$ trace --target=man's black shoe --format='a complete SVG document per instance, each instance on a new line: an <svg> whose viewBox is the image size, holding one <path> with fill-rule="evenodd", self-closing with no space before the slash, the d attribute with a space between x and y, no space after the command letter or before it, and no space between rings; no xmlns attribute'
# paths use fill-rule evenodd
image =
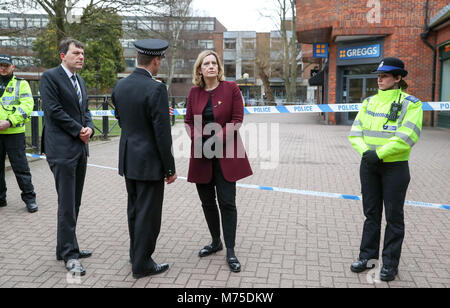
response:
<svg viewBox="0 0 450 308"><path fill-rule="evenodd" d="M380 272L380 279L383 281L387 282L395 280L395 278L398 273L398 269L396 268L383 265L383 266Z"/></svg>
<svg viewBox="0 0 450 308"><path fill-rule="evenodd" d="M6 207L7 205L7 201L6 200L2 200L1 202L0 200L0 207Z"/></svg>
<svg viewBox="0 0 450 308"><path fill-rule="evenodd" d="M374 265L370 266L372 267L367 267L367 265L369 261L368 259L361 259L355 262L351 265L351 271L356 273L360 273L366 270L374 268Z"/></svg>
<svg viewBox="0 0 450 308"><path fill-rule="evenodd" d="M79 260L75 259L72 259L67 261L65 266L68 271L73 275L78 276L83 276L87 273L86 272Z"/></svg>
<svg viewBox="0 0 450 308"><path fill-rule="evenodd" d="M26 205L27 209L29 213L34 213L38 211L38 207L36 203L35 202L31 202L27 204Z"/></svg>
<svg viewBox="0 0 450 308"><path fill-rule="evenodd" d="M143 273L134 273L132 274L134 279L138 279L149 276L154 275L160 274L168 270L169 266L168 264L155 264L151 269Z"/></svg>
<svg viewBox="0 0 450 308"><path fill-rule="evenodd" d="M219 242L219 244L215 246L214 247L211 243L210 245L206 246L202 249L201 249L199 253L199 257L205 257L212 254L217 252L223 250L223 247L222 242Z"/></svg>
<svg viewBox="0 0 450 308"><path fill-rule="evenodd" d="M79 258L88 258L92 256L92 251L86 250L80 250Z"/></svg>
<svg viewBox="0 0 450 308"><path fill-rule="evenodd" d="M92 251L86 250L80 250L79 256L78 258L80 259L85 258L90 258L88 257L92 256ZM61 261L64 259L59 256L57 256L57 260L60 261Z"/></svg>

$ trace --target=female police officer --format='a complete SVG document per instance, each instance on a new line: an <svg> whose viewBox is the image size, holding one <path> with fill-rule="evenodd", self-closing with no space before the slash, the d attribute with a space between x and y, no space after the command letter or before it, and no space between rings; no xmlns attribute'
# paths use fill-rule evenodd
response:
<svg viewBox="0 0 450 308"><path fill-rule="evenodd" d="M385 232L384 244L382 256L383 264L380 274L380 279L384 281L393 281L398 271L401 248L404 237L404 215L403 208L410 177L408 162L411 149L419 139L422 127L423 110L420 100L403 92L408 86L403 79L408 73L405 69L402 60L395 58L385 58L380 64L377 72L379 89L378 94L364 100L362 107L355 120L350 133L349 140L362 157L360 172L365 220L360 251L359 260L351 265L351 271L356 272L361 272L369 268L368 261L379 258L379 253L382 213L384 202L387 225Z"/></svg>

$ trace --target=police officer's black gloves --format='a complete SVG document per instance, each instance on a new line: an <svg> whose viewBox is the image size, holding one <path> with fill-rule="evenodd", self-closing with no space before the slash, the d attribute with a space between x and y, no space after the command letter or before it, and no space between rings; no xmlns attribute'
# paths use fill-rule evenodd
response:
<svg viewBox="0 0 450 308"><path fill-rule="evenodd" d="M377 151L366 151L363 155L362 159L366 164L371 165L375 165L381 162L381 161L376 152Z"/></svg>

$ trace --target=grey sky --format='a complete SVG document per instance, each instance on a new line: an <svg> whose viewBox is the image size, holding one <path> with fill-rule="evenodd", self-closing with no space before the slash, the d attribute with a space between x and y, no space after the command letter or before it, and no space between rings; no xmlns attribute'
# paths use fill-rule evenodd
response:
<svg viewBox="0 0 450 308"><path fill-rule="evenodd" d="M277 29L276 19L277 13L276 6L277 0L193 0L193 7L196 15L204 16L215 17L230 31L246 31L269 32ZM274 16L271 18L263 17L263 15L269 15Z"/></svg>

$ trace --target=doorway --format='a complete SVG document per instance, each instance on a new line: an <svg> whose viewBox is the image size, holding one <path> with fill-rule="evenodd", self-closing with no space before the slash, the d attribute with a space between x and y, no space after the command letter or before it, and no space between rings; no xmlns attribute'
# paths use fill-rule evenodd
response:
<svg viewBox="0 0 450 308"><path fill-rule="evenodd" d="M357 104L362 103L364 99L373 95L377 94L378 90L377 76L372 74L367 75L344 75L343 80L342 103L349 104ZM357 112L350 112L342 114L344 115L341 118L343 124L351 125L356 117Z"/></svg>

